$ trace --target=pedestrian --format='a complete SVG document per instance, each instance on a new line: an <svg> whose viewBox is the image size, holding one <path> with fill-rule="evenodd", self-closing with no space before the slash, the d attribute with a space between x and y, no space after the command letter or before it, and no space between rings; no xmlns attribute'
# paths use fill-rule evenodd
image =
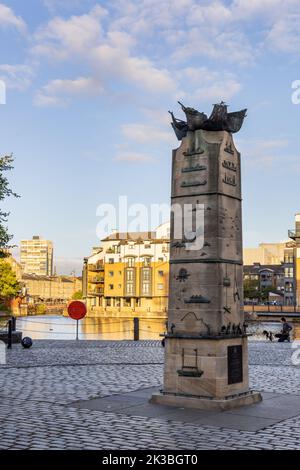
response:
<svg viewBox="0 0 300 470"><path fill-rule="evenodd" d="M286 341L290 342L290 331L292 330L292 326L286 321L285 317L282 317L281 320L282 324L282 328L281 333L274 335L278 338L278 342L282 342Z"/></svg>

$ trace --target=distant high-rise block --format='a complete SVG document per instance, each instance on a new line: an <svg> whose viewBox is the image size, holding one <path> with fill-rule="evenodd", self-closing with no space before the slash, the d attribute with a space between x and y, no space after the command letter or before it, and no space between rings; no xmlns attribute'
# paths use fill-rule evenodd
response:
<svg viewBox="0 0 300 470"><path fill-rule="evenodd" d="M32 240L22 240L20 246L20 262L24 273L29 274L44 275L51 276L53 273L53 245L51 241L42 239L40 236L33 236Z"/></svg>

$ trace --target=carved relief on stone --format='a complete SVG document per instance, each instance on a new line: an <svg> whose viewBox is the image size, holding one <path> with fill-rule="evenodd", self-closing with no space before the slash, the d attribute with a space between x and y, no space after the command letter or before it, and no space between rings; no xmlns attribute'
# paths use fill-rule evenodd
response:
<svg viewBox="0 0 300 470"><path fill-rule="evenodd" d="M225 175L223 179L223 182L226 184L233 186L236 186L237 185L235 176L230 176L226 174Z"/></svg>
<svg viewBox="0 0 300 470"><path fill-rule="evenodd" d="M231 322L229 322L227 326L225 325L224 324L221 328L220 334L223 335L239 336L245 333L245 329L243 325L243 330L240 323L236 325L237 324L231 324Z"/></svg>
<svg viewBox="0 0 300 470"><path fill-rule="evenodd" d="M197 332L201 335L200 328L201 323L206 329L206 330L205 334L210 336L211 332L211 330L210 325L205 322L202 318L198 318L195 312L191 311L187 313L181 318L180 322L184 323L184 330L186 331Z"/></svg>
<svg viewBox="0 0 300 470"><path fill-rule="evenodd" d="M231 141L229 141L228 143L227 141L226 147L225 145L224 151L232 155L234 154L234 150L233 150Z"/></svg>
<svg viewBox="0 0 300 470"><path fill-rule="evenodd" d="M183 167L181 171L183 173L198 171L202 171L207 169L207 167L203 165L197 164L193 166L191 165L187 167Z"/></svg>
<svg viewBox="0 0 300 470"><path fill-rule="evenodd" d="M181 282L185 282L188 278L191 275L187 273L189 272L184 268L181 268L179 271L178 276L177 274L176 280L180 281Z"/></svg>
<svg viewBox="0 0 300 470"><path fill-rule="evenodd" d="M227 169L231 171L236 172L237 170L237 165L233 162L226 160L225 159L222 163L222 166Z"/></svg>
<svg viewBox="0 0 300 470"><path fill-rule="evenodd" d="M203 186L207 184L207 181L205 180L201 182L199 181L184 181L181 183L181 187L188 187Z"/></svg>
<svg viewBox="0 0 300 470"><path fill-rule="evenodd" d="M185 246L185 242L181 241L178 241L174 242L170 245L174 248L184 248Z"/></svg>
<svg viewBox="0 0 300 470"><path fill-rule="evenodd" d="M191 349L183 348L182 351L182 365L181 369L177 370L177 372L179 376L188 377L201 377L203 373L203 372L198 366L198 353L197 349Z"/></svg>
<svg viewBox="0 0 300 470"><path fill-rule="evenodd" d="M185 303L189 304L194 303L210 303L210 300L207 298L201 295L192 295L189 299L185 299Z"/></svg>

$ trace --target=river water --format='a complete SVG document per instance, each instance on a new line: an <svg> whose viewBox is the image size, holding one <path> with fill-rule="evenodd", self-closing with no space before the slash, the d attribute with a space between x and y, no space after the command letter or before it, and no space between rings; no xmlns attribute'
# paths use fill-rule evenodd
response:
<svg viewBox="0 0 300 470"><path fill-rule="evenodd" d="M69 339L71 340L76 338L76 322L68 317L53 315L46 315L42 316L32 316L17 318L17 329L23 331L23 336L29 336L33 339ZM105 340L132 340L134 335L133 330L133 319L118 318L104 319L87 317L79 322L79 339L92 340L100 339ZM160 339L165 330L165 320L157 319L140 319L140 339L146 340L147 339L155 340ZM266 340L262 333L265 330L270 331L274 334L279 333L281 328L280 322L259 322L255 321L250 323L247 332L252 334L249 340ZM300 322L294 323L291 336L294 339L300 339Z"/></svg>
<svg viewBox="0 0 300 470"><path fill-rule="evenodd" d="M70 339L72 340L76 338L76 322L68 317L50 315L44 316L33 316L17 318L17 329L23 331L23 336L29 336L33 339ZM134 327L132 318L128 319L124 318L120 319L114 318L108 319L92 318L88 317L79 321L78 325L79 339L92 340L100 339L105 340L132 340L134 336ZM160 334L163 334L165 329L165 321L160 319L140 319L139 325L140 339L160 339Z"/></svg>

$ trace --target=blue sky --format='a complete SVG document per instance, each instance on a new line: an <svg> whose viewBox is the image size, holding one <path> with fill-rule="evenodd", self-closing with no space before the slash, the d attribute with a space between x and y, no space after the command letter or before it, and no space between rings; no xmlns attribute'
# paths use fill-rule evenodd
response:
<svg viewBox="0 0 300 470"><path fill-rule="evenodd" d="M300 0L219 0L213 1L189 0L123 0L107 1L85 0L14 0L0 2L0 77L7 85L7 104L0 106L0 154L14 152L15 168L10 175L11 186L23 197L17 200L9 199L5 208L10 210L9 229L15 235L14 242L39 234L54 241L57 271L68 273L74 268L79 269L83 257L89 254L91 246L97 245L96 228L98 221L96 210L101 203L116 203L119 195L127 195L129 203L169 203L171 150L178 145L169 126L168 109L174 110L177 117L182 116L176 101L180 100L209 114L212 103L223 100L229 103L232 111L247 107L248 115L243 128L235 138L236 144L242 154L243 168L243 196L244 246L253 246L262 241L278 241L286 239L287 229L293 227L294 214L300 210L299 192L300 162L299 141L300 106L292 103L292 82L300 78Z"/></svg>

